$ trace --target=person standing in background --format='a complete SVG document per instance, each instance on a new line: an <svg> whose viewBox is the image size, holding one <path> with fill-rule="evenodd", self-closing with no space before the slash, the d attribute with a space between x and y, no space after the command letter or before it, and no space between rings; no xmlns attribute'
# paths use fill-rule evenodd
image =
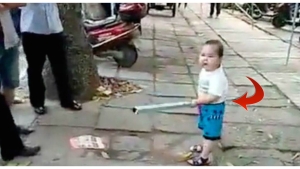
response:
<svg viewBox="0 0 300 169"><path fill-rule="evenodd" d="M17 45L8 49L5 49L4 40L4 36L5 36L2 29L2 25L6 23L0 23L1 24L0 29L0 85L1 83L0 88L2 89L2 93L6 101L8 106L10 106L14 103L15 95L15 90L19 85L19 45ZM25 5L26 4L18 3L4 3L0 4L0 11L10 10L11 17L13 21L13 23L17 33L20 35L20 11L18 7ZM33 132L35 130L25 128L21 126L17 126L17 129L20 134L27 135Z"/></svg>
<svg viewBox="0 0 300 169"><path fill-rule="evenodd" d="M221 12L221 3L210 3L210 11L209 18L212 18L214 13L215 7L216 9L216 18L218 18Z"/></svg>
<svg viewBox="0 0 300 169"><path fill-rule="evenodd" d="M21 22L22 42L24 51L28 65L27 74L28 72L28 82L30 97L30 101L35 113L41 115L46 113L45 102L45 87L42 75L43 67L47 57L50 63L56 83L61 106L71 110L81 110L82 108L81 104L74 100L69 81L69 75L67 71L67 61L66 40L63 33L63 29L59 14L58 8L56 3L28 3L21 9Z"/></svg>
<svg viewBox="0 0 300 169"><path fill-rule="evenodd" d="M16 156L33 156L37 154L40 150L40 146L32 147L28 147L24 145L19 135L20 134L20 127L17 127L12 116L9 103L8 99L10 99L1 93L0 94L0 144L2 160L7 161L13 160ZM12 60L16 61L15 60L15 52L11 52L19 49L16 47L18 43L18 38L14 36L16 36L16 30L14 30L14 27L11 15L12 15L9 10L16 8L22 5L18 3L0 3L1 31L0 30L1 37L1 58L0 62L1 76L1 81L3 88L10 87L9 90L14 89L13 83L11 77L13 75L15 75L12 70L15 69L19 69L13 64ZM13 39L16 41L9 41ZM5 41L3 40L5 36ZM18 79L19 77L15 78Z"/></svg>
<svg viewBox="0 0 300 169"><path fill-rule="evenodd" d="M5 49L4 42L4 34L1 25L0 30L0 81L3 95L4 95L8 105L12 105L14 102L15 94L15 90L19 85L19 48L18 50L19 45L17 45L11 48L7 49ZM20 35L20 28L19 30L20 22L20 15L18 7L22 5L23 4L11 3L4 3L6 4L2 4L1 3L2 7L0 7L1 11L8 10L10 10L10 12L16 32Z"/></svg>
<svg viewBox="0 0 300 169"><path fill-rule="evenodd" d="M184 3L184 10L187 6L187 3ZM178 8L180 8L181 4L180 2L178 5Z"/></svg>

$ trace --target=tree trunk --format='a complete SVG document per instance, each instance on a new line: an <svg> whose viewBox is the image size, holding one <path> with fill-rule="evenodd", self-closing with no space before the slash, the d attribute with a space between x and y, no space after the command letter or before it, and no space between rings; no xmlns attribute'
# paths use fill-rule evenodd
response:
<svg viewBox="0 0 300 169"><path fill-rule="evenodd" d="M63 4L58 4L60 15L64 29L64 32L67 38L67 50L68 70L70 77L70 82L75 98L83 101L90 100L93 96L100 83L98 74L97 73L97 69L93 57L91 48L88 44L83 32L81 10L81 3L65 3ZM57 99L57 92L55 82L48 61L46 62L44 73L44 78L47 91L46 92L47 98L52 99Z"/></svg>

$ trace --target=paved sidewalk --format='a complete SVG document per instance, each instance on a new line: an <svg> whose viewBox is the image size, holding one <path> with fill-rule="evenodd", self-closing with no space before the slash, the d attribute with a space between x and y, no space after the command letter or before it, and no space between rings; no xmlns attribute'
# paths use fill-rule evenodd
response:
<svg viewBox="0 0 300 169"><path fill-rule="evenodd" d="M269 34L278 38L287 43L289 43L291 37L292 27L291 25L287 25L279 29L274 27L271 23L271 18L269 17L270 18L265 18L257 20L254 21L256 22L254 26L259 29ZM237 11L234 11L232 14L232 10L222 10L224 11L228 13L228 14L240 19L247 23L252 24L250 19L248 18L243 14ZM294 36L292 41L294 46L299 47L300 49L299 37L300 33L300 29L298 26L295 30Z"/></svg>
<svg viewBox="0 0 300 169"><path fill-rule="evenodd" d="M215 165L260 165L300 165L297 160L292 163L291 159L296 152L300 151L300 138L294 133L299 133L300 129L300 101L297 91L299 91L299 49L293 48L291 61L288 66L284 66L287 44L276 38L251 26L223 12L220 19L207 19L205 15L207 11L207 6L203 5L204 12L199 10L200 5L189 5L188 9L179 11L176 17L172 19L170 11L159 11L151 10L150 15L143 19L143 35L140 41L140 56L135 66L130 69L122 69L116 76L116 66L114 62L106 61L98 61L98 70L100 75L122 78L140 85L145 89L140 93L134 94L122 98L114 99L105 104L94 102L84 104L84 109L79 112L72 112L61 109L56 102L48 102L49 114L37 118L36 131L28 139L29 143L41 144L42 148L41 155L31 158L33 165L187 165L178 161L178 154L187 150L190 146L201 142L201 134L196 127L197 111L193 108L185 108L157 111L135 115L131 111L132 106L190 100L195 97L199 68L197 64L197 57L202 44L209 39L220 39L224 41L225 47L224 67L230 82L230 89L226 115L224 122L224 134L222 140L222 150L218 150L215 156ZM73 150L69 144L69 138L87 134L104 137L109 147L107 151L110 156L107 160L103 159L98 151L88 150ZM229 100L240 96L246 92L253 93L253 87L251 83L245 76L250 76L264 86L265 98L262 102L249 106L249 112ZM15 106L14 113L18 122L30 126L36 118L28 104ZM29 120L24 121L26 115Z"/></svg>

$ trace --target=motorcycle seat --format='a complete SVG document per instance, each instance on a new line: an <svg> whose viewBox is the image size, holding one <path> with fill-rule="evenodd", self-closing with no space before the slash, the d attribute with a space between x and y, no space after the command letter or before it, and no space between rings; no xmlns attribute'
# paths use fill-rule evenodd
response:
<svg viewBox="0 0 300 169"><path fill-rule="evenodd" d="M117 20L116 16L113 16L106 18L102 20L98 20L94 21L95 20L85 19L83 22L83 24L86 30L89 31L96 29L104 28L105 27L112 24L117 22Z"/></svg>

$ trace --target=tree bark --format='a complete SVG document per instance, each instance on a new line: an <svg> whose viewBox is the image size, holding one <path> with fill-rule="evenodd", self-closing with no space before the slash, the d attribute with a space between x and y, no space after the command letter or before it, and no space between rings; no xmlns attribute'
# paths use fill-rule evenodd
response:
<svg viewBox="0 0 300 169"><path fill-rule="evenodd" d="M91 48L88 43L83 31L82 20L81 7L81 3L65 3L61 4L57 4L60 12L60 17L64 28L64 32L66 36L67 40L67 50L68 70L70 78L70 82L74 96L77 99L84 101L92 99L93 96L100 84L99 78L96 66L93 57ZM52 99L57 99L57 92L55 82L48 61L45 65L44 74L44 79L46 87L46 94L47 98Z"/></svg>

